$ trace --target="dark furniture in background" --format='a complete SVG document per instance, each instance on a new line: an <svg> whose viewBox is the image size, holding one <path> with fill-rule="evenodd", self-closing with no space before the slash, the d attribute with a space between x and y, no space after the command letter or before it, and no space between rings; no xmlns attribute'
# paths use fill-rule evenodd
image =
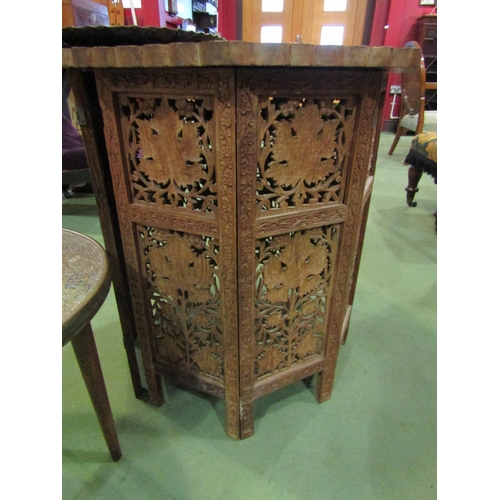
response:
<svg viewBox="0 0 500 500"><path fill-rule="evenodd" d="M413 207L417 206L417 202L413 201L415 195L419 190L418 185L423 173L430 175L434 179L434 183L437 184L437 133L433 132L426 132L415 136L412 141L410 149L404 163L410 166L408 170L408 185L406 188L408 206ZM435 218L435 230L437 234L437 209L433 214Z"/></svg>
<svg viewBox="0 0 500 500"><path fill-rule="evenodd" d="M404 162L406 165L410 165L408 172L408 185L405 189L407 193L407 202L408 206L413 207L417 206L417 202L413 201L415 194L419 191L418 184L424 172L429 175L434 179L434 183L437 184L437 133L433 132L428 132L417 135L413 138L409 152Z"/></svg>
<svg viewBox="0 0 500 500"><path fill-rule="evenodd" d="M66 198L71 198L73 195L72 191L73 187L85 185L90 182L90 172L87 161L83 140L79 133L74 127L71 121L63 114L62 117L62 190Z"/></svg>
<svg viewBox="0 0 500 500"><path fill-rule="evenodd" d="M437 60L438 56L437 35L437 15L424 15L417 20L416 40L419 44L422 50L424 61L426 76L425 105L425 110L437 110Z"/></svg>

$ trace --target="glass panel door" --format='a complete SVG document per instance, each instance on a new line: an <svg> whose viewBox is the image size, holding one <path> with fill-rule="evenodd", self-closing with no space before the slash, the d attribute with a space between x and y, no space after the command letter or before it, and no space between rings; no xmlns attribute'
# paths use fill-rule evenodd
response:
<svg viewBox="0 0 500 500"><path fill-rule="evenodd" d="M243 0L243 40L248 41L269 43L292 42L297 42L327 45L360 45L362 40L368 0Z"/></svg>

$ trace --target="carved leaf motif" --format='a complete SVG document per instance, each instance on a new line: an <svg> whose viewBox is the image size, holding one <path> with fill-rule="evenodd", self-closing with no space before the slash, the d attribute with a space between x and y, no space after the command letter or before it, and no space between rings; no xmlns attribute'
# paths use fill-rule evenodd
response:
<svg viewBox="0 0 500 500"><path fill-rule="evenodd" d="M209 347L205 347L200 350L193 353L192 357L194 361L200 368L202 372L211 374L216 376L220 375L221 367L221 358L216 355L212 351Z"/></svg>
<svg viewBox="0 0 500 500"><path fill-rule="evenodd" d="M210 261L202 254L196 255L190 246L177 232L167 236L166 245L161 247L153 246L149 250L150 269L156 275L155 286L164 294L175 299L180 295L187 295L190 302L205 303L211 300L212 296L210 289L213 284L213 271L210 265Z"/></svg>
<svg viewBox="0 0 500 500"><path fill-rule="evenodd" d="M160 358L164 358L169 359L175 361L183 359L184 352L174 338L168 335L161 339L161 342L156 342L159 349L158 353Z"/></svg>
<svg viewBox="0 0 500 500"><path fill-rule="evenodd" d="M282 120L276 123L276 135L273 147L273 161L269 163L268 176L276 180L279 185L292 187L303 180L309 184L325 180L336 168L332 157L336 141L336 132L340 123L339 119L324 121L319 110L316 105L307 105L297 108L295 116L292 120Z"/></svg>
<svg viewBox="0 0 500 500"><path fill-rule="evenodd" d="M316 312L318 307L317 301L312 300L307 302L302 306L302 314L306 316L312 314Z"/></svg>
<svg viewBox="0 0 500 500"><path fill-rule="evenodd" d="M198 163L200 159L200 149L198 139L198 124L190 122L186 122L179 117L172 107L168 106L168 101L164 99L154 112L154 117L149 120L137 120L142 158L138 168L147 175L150 180L165 184L174 179L178 185L186 187L206 177L202 166Z"/></svg>
<svg viewBox="0 0 500 500"><path fill-rule="evenodd" d="M298 295L304 295L316 289L323 281L321 274L327 263L327 246L312 244L308 235L296 234L279 254L274 254L264 266L263 276L267 291L267 298L272 302L284 302L288 300L289 289L297 289Z"/></svg>
<svg viewBox="0 0 500 500"><path fill-rule="evenodd" d="M286 353L282 352L274 346L268 346L263 352L257 359L257 365L258 373L261 374L272 373L277 370L280 365L284 365L286 361Z"/></svg>
<svg viewBox="0 0 500 500"><path fill-rule="evenodd" d="M282 323L283 319L281 314L279 313L273 313L275 314L271 314L266 317L266 324L270 327L278 327L283 324Z"/></svg>
<svg viewBox="0 0 500 500"><path fill-rule="evenodd" d="M294 353L299 359L303 359L310 355L315 354L321 352L320 347L320 343L322 339L318 336L314 336L313 332L309 332L302 338L296 347Z"/></svg>

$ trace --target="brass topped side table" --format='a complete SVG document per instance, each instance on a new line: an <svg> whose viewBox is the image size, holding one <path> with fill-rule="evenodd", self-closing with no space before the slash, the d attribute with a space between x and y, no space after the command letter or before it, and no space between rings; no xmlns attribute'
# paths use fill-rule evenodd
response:
<svg viewBox="0 0 500 500"><path fill-rule="evenodd" d="M122 454L107 393L93 333L90 322L104 302L110 289L111 282L106 254L102 246L94 240L84 235L70 230L62 229L62 347L71 341L77 360L111 456L114 461L119 460Z"/></svg>

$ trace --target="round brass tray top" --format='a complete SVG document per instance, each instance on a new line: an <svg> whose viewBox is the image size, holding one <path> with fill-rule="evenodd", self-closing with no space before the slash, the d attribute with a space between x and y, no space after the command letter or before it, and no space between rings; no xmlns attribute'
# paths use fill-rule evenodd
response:
<svg viewBox="0 0 500 500"><path fill-rule="evenodd" d="M91 238L71 230L63 229L62 234L62 346L68 343L94 316L101 307L109 292L111 282L106 252L100 244Z"/></svg>

